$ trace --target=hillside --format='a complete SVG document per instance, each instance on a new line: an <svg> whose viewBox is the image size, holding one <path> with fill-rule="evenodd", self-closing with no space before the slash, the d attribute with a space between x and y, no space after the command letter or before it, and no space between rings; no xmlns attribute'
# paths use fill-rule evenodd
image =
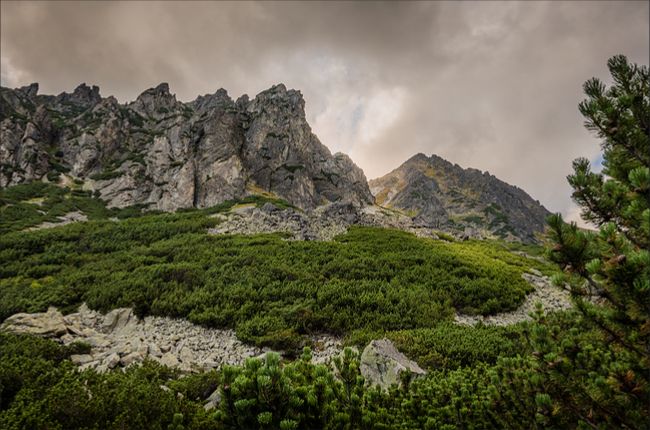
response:
<svg viewBox="0 0 650 430"><path fill-rule="evenodd" d="M369 183L378 205L403 211L413 218L417 224L440 229L486 231L499 237L531 242L536 240L535 234L543 232L546 218L551 213L521 189L503 182L489 173L470 168L464 169L435 155L428 157L423 154L417 154L383 177L373 179Z"/></svg>
<svg viewBox="0 0 650 430"><path fill-rule="evenodd" d="M264 91L251 100L245 95L234 102L223 89L186 103L179 102L164 83L141 93L132 103L119 104L114 97L101 98L98 87L82 84L72 92L54 96L38 94L38 83L16 90L0 87L0 186L4 187L36 180L60 181L62 172L84 182L84 188L107 202L109 207L141 206L148 208L168 211L180 208L209 207L227 200L241 198L251 194L265 194L281 198L300 208L307 209L329 202L345 201L361 207L373 203L363 172L344 154L331 154L312 132L305 119L304 100L299 91L288 90L281 84Z"/></svg>

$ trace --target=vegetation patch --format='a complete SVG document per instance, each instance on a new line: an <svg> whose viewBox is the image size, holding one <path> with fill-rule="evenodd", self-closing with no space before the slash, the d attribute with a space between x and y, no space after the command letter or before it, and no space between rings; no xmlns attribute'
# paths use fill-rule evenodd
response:
<svg viewBox="0 0 650 430"><path fill-rule="evenodd" d="M91 220L107 219L111 217L124 217L140 215L142 208L108 209L103 201L96 197L89 191L58 186L53 184L41 182L33 182L26 184L21 184L0 190L0 233L4 234L14 231L19 231L36 226L44 222L59 223L59 217L71 212L80 212L84 214Z"/></svg>
<svg viewBox="0 0 650 430"><path fill-rule="evenodd" d="M208 235L206 230L219 222L208 214L230 209L238 202L227 202L214 208L167 214L148 215L119 222L101 221L73 224L55 229L7 234L0 239L0 319L21 311L41 311L51 304L70 311L84 300L93 308L105 311L116 307L133 306L138 313L187 318L193 322L214 327L235 328L241 340L260 345L298 349L306 335L316 332L345 333L358 329L395 330L435 327L438 322L451 319L455 308L465 313L488 314L515 309L532 287L521 278L522 271L538 263L513 254L493 244L478 242L450 243L419 238L401 231L356 227L333 242L296 242L283 240L282 235ZM250 197L238 203L262 205L269 199ZM31 287L33 280L41 286L36 289Z"/></svg>

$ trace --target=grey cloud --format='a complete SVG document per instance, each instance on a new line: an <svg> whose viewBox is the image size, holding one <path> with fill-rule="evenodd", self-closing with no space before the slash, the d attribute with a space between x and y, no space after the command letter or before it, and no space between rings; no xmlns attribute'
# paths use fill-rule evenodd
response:
<svg viewBox="0 0 650 430"><path fill-rule="evenodd" d="M463 166L483 169L529 192L552 211L573 212L565 179L573 158L583 155L595 158L599 143L583 129L576 105L582 99L581 84L592 76L608 77L605 62L613 54L624 53L637 62L648 64L648 3L627 1L563 2L236 2L2 2L1 26L2 85L18 86L38 81L44 94L70 90L82 82L100 85L103 96L114 95L121 101L133 100L141 91L165 80L182 101L224 87L234 98L243 93L254 94L280 81L304 93L309 120L322 141L333 150L346 150L371 178L387 173L416 152L435 153Z"/></svg>

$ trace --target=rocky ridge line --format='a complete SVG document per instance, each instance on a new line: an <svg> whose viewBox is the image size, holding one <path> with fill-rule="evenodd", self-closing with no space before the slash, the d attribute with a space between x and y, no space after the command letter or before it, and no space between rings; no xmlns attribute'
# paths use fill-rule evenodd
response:
<svg viewBox="0 0 650 430"><path fill-rule="evenodd" d="M165 82L143 92L131 103L121 104L113 97L101 98L98 87L82 84L71 93L62 93L56 96L38 95L38 84L16 89L0 88L0 188L32 181L58 181L62 172L84 183L84 188L107 202L109 207L124 207L138 204L154 210L171 211L181 208L202 208L254 194L268 194L281 198L302 209L309 210L327 202L346 201L360 207L373 203L364 173L343 153L332 154L315 136L305 118L305 102L300 92L280 84L260 93L252 101L245 95L233 101L223 89L186 103L178 101Z"/></svg>

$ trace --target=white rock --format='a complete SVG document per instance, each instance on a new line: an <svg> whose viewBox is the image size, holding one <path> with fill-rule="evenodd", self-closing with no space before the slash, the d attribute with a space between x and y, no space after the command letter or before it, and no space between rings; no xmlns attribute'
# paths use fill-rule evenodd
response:
<svg viewBox="0 0 650 430"><path fill-rule="evenodd" d="M418 364L408 358L398 351L391 341L387 339L380 340L372 340L364 350L361 356L360 369L362 376L372 385L378 385L383 389L387 389L393 384L400 385L400 375L404 372L410 372L417 376L425 375L426 371L421 368Z"/></svg>
<svg viewBox="0 0 650 430"><path fill-rule="evenodd" d="M76 355L78 354L74 354L70 356L70 359L74 364L81 365L88 363L94 360L93 356L89 354L82 354Z"/></svg>
<svg viewBox="0 0 650 430"><path fill-rule="evenodd" d="M5 320L1 327L4 330L16 333L20 333L31 334L46 337L58 337L68 333L63 316L56 308L50 307L47 312L30 314L26 313L19 313L11 316Z"/></svg>
<svg viewBox="0 0 650 430"><path fill-rule="evenodd" d="M175 355L174 355L170 353L166 353L159 359L160 363L169 367L177 367L179 364L179 362Z"/></svg>
<svg viewBox="0 0 650 430"><path fill-rule="evenodd" d="M137 352L133 352L124 356L120 358L120 364L125 367L127 367L134 363L139 362L140 362L144 359L143 355Z"/></svg>
<svg viewBox="0 0 650 430"><path fill-rule="evenodd" d="M106 366L108 369L112 369L116 367L120 361L120 357L117 353L113 353L107 357L102 364Z"/></svg>

